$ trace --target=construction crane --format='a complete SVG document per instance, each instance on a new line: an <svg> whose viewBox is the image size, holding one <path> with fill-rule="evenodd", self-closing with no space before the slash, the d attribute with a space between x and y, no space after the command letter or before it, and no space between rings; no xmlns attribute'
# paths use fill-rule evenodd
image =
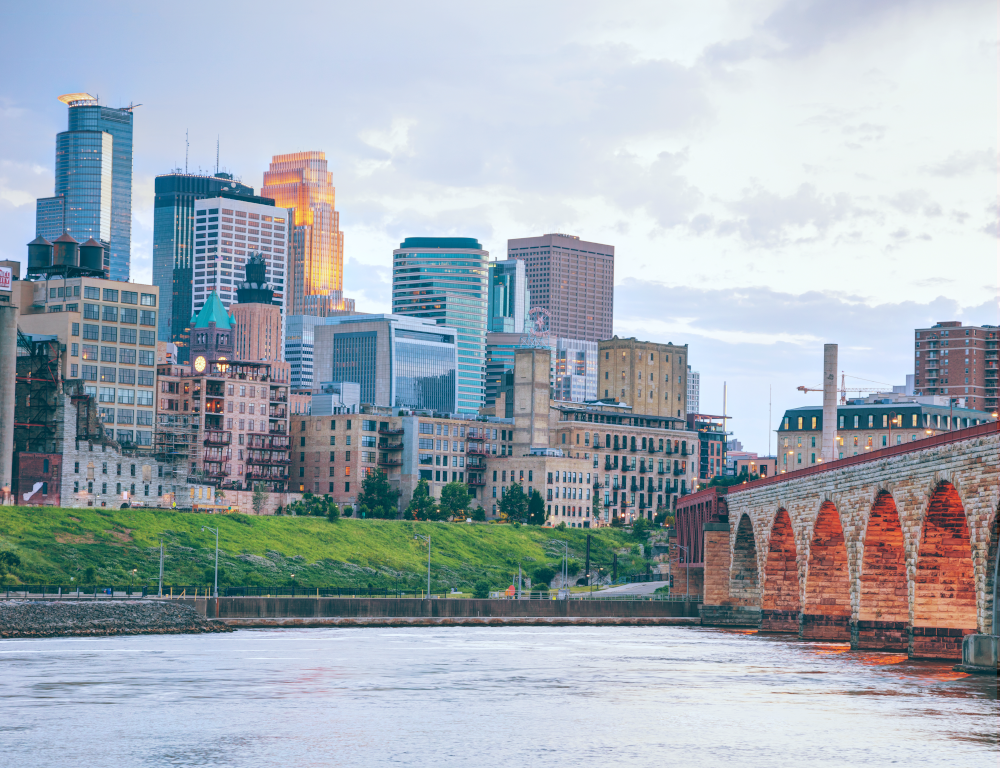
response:
<svg viewBox="0 0 1000 768"><path fill-rule="evenodd" d="M874 388L847 388L845 380L846 375L842 371L842 376L840 390L840 405L846 404L846 392L869 393L874 392ZM813 392L822 392L824 388L812 388L800 386L796 389L804 393ZM886 384L878 382L871 382L883 386L891 386Z"/></svg>

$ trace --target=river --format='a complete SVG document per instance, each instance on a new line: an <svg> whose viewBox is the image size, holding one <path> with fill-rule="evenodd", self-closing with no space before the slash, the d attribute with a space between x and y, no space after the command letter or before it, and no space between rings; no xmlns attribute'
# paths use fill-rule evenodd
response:
<svg viewBox="0 0 1000 768"><path fill-rule="evenodd" d="M914 766L996 768L1000 746L996 678L959 675L946 663L910 662L903 655L850 652L845 645L810 643L748 633L681 627L473 628L243 630L232 634L0 641L0 764L19 767L258 766L670 766Z"/></svg>

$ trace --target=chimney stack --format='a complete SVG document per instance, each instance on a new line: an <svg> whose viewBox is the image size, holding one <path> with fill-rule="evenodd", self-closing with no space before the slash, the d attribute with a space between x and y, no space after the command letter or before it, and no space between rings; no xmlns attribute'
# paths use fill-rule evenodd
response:
<svg viewBox="0 0 1000 768"><path fill-rule="evenodd" d="M838 362L838 344L824 344L824 353L822 441L822 458L825 463L836 459L837 399L837 392L836 381Z"/></svg>

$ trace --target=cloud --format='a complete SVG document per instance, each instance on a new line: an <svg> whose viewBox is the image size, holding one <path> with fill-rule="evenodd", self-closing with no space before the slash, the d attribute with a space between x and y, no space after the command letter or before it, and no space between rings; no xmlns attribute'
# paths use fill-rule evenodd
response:
<svg viewBox="0 0 1000 768"><path fill-rule="evenodd" d="M981 172L987 172L996 173L1000 164L1000 156L993 148L982 150L960 151L954 152L945 159L935 164L924 166L920 169L931 175L950 178L970 175Z"/></svg>

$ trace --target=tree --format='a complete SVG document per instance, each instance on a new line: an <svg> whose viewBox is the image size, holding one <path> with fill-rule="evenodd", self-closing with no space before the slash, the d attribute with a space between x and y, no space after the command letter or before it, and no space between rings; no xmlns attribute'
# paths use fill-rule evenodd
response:
<svg viewBox="0 0 1000 768"><path fill-rule="evenodd" d="M367 473L363 479L361 488L357 500L359 509L365 512L361 517L368 517L384 519L398 518L398 505L399 491L391 487L385 474L381 470L375 469Z"/></svg>
<svg viewBox="0 0 1000 768"><path fill-rule="evenodd" d="M670 515L668 510L662 509L655 514L653 521L656 526L669 525L673 524L674 517Z"/></svg>
<svg viewBox="0 0 1000 768"><path fill-rule="evenodd" d="M464 518L467 514L471 498L468 491L468 486L464 483L453 481L446 484L441 490L440 507L444 517L460 517Z"/></svg>
<svg viewBox="0 0 1000 768"><path fill-rule="evenodd" d="M481 505L472 511L472 520L476 522L485 522L486 518L485 511Z"/></svg>
<svg viewBox="0 0 1000 768"><path fill-rule="evenodd" d="M533 569L531 577L533 585L538 585L540 589L542 584L546 585L550 584L556 575L556 570L552 567L544 564Z"/></svg>
<svg viewBox="0 0 1000 768"><path fill-rule="evenodd" d="M9 550L0 551L0 574L4 575L8 574L14 569L20 567L21 561L19 557L15 552Z"/></svg>
<svg viewBox="0 0 1000 768"><path fill-rule="evenodd" d="M266 501L266 495L262 483L256 483L254 487L252 498L252 504L255 514L259 515L263 513L264 506Z"/></svg>
<svg viewBox="0 0 1000 768"><path fill-rule="evenodd" d="M599 489L594 490L592 504L592 518L596 526L601 519L602 507L602 501L601 501Z"/></svg>
<svg viewBox="0 0 1000 768"><path fill-rule="evenodd" d="M411 519L421 521L434 520L438 519L438 507L434 499L430 494L428 481L424 478L420 479L406 510L405 515L406 519Z"/></svg>
<svg viewBox="0 0 1000 768"><path fill-rule="evenodd" d="M328 498L327 515L328 521L332 523L338 521L340 516L340 511L339 507L333 499Z"/></svg>
<svg viewBox="0 0 1000 768"><path fill-rule="evenodd" d="M522 523L527 520L528 502L528 498L524 492L520 483L515 483L503 491L499 506L501 515L504 515L509 523Z"/></svg>
<svg viewBox="0 0 1000 768"><path fill-rule="evenodd" d="M474 585L473 592L473 597L479 599L485 599L489 597L490 585L487 581L481 580Z"/></svg>
<svg viewBox="0 0 1000 768"><path fill-rule="evenodd" d="M546 514L545 503L540 493L536 490L532 490L528 501L527 514L527 522L531 525L544 525L546 521Z"/></svg>
<svg viewBox="0 0 1000 768"><path fill-rule="evenodd" d="M639 538L644 538L648 536L650 529L650 523L643 517L639 517L632 523L632 531L633 535Z"/></svg>

